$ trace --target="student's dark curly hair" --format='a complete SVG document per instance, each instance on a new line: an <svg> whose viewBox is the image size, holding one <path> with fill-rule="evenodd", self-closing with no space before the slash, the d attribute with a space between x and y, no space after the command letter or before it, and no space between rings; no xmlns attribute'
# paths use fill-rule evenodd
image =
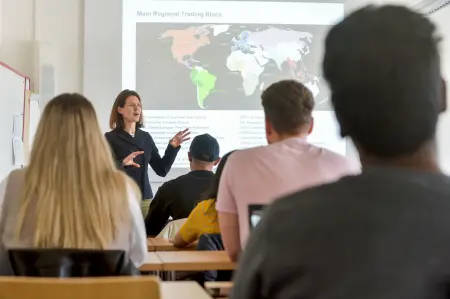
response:
<svg viewBox="0 0 450 299"><path fill-rule="evenodd" d="M217 167L213 181L208 191L203 194L202 199L201 201L208 200L213 200L212 204L207 208L206 215L214 210L215 212L215 206L217 199L218 192L220 180L226 163L228 159L235 150L233 150L222 157L218 167Z"/></svg>
<svg viewBox="0 0 450 299"><path fill-rule="evenodd" d="M223 170L228 159L235 150L226 154L222 157L220 162L216 170L214 178L212 183L208 191L204 194L203 198L204 200L209 199L213 199L215 203L217 199L217 197L219 186L220 181Z"/></svg>
<svg viewBox="0 0 450 299"><path fill-rule="evenodd" d="M325 55L323 65L323 73L329 84L331 91L331 98L341 129L341 135L351 137L356 144L367 153L378 157L389 158L412 154L425 144L434 140L439 111L443 109L443 85L441 80L440 61L438 46L440 39L436 34L435 25L425 16L400 6L368 6L353 13L330 30L325 42Z"/></svg>

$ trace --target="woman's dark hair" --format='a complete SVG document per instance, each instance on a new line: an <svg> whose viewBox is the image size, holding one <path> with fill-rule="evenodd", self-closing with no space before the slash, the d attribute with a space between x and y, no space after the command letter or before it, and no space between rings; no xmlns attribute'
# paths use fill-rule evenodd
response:
<svg viewBox="0 0 450 299"><path fill-rule="evenodd" d="M141 103L141 99L139 95L136 91L125 89L118 95L111 110L109 124L111 129L124 129L124 121L123 117L118 111L119 107L123 108L125 105L127 98L131 96L136 96ZM140 120L136 123L136 127L139 128L143 126L143 115L141 111Z"/></svg>
<svg viewBox="0 0 450 299"><path fill-rule="evenodd" d="M228 159L235 150L233 150L222 157L220 162L216 170L213 181L209 189L205 194L204 200L205 199L213 199L214 203L217 199L217 195L219 187L219 185L223 170Z"/></svg>

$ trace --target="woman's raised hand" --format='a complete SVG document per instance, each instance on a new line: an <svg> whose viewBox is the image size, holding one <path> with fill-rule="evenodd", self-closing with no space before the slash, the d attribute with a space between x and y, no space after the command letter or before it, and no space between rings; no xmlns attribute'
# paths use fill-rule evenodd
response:
<svg viewBox="0 0 450 299"><path fill-rule="evenodd" d="M139 168L140 166L140 165L134 162L134 158L144 153L144 151L137 151L132 153L125 158L122 163L123 166L133 166Z"/></svg>
<svg viewBox="0 0 450 299"><path fill-rule="evenodd" d="M180 131L170 140L170 145L175 148L176 148L179 146L184 142L189 140L190 139L189 134L190 136L190 132L188 128L184 129L186 130Z"/></svg>

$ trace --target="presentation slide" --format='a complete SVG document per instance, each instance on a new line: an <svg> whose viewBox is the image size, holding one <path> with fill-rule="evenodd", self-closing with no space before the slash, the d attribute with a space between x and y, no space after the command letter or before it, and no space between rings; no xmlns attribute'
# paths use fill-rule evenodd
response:
<svg viewBox="0 0 450 299"><path fill-rule="evenodd" d="M123 6L122 88L136 89L142 97L146 128L152 135L160 151L164 152L169 140L176 132L189 127L193 136L208 132L219 140L222 155L231 150L265 145L264 118L261 103L261 93L272 83L284 79L295 79L305 84L315 96L316 106L314 113L315 126L309 140L313 143L345 155L347 143L339 137L338 128L330 102L326 84L321 76L321 63L323 52L323 42L329 28L343 17L343 5L338 3L215 1L167 1L125 0ZM187 152L190 144L185 144L173 167L188 168Z"/></svg>

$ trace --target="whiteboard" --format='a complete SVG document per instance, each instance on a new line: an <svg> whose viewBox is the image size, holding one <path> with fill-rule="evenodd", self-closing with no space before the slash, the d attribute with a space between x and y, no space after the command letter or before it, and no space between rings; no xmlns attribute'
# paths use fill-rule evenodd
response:
<svg viewBox="0 0 450 299"><path fill-rule="evenodd" d="M30 79L26 76L2 62L0 62L0 144L0 180L2 180L14 169L23 167L20 165L14 165L13 140L14 129L18 130L18 129L22 130L18 135L14 143L17 145L18 141L22 138L23 140L23 121L25 98L25 91L30 89ZM22 124L21 128L17 128L18 120L21 116L22 120ZM16 121L16 128L14 128L14 124ZM20 160L16 158L16 162Z"/></svg>
<svg viewBox="0 0 450 299"><path fill-rule="evenodd" d="M31 152L35 134L39 123L41 113L41 109L40 105L42 104L41 96L39 95L32 95L30 99L29 118L29 128L28 126L29 132L28 138L29 149L27 149Z"/></svg>

